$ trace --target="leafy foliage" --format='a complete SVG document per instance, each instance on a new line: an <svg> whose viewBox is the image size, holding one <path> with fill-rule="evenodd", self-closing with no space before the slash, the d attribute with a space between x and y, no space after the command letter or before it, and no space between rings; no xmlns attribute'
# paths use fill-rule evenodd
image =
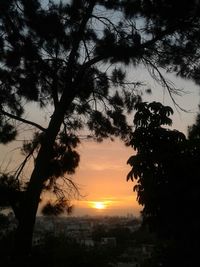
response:
<svg viewBox="0 0 200 267"><path fill-rule="evenodd" d="M172 108L163 106L162 104L153 102L149 104L145 103L138 105L136 114L134 120L136 128L132 135L130 144L136 149L137 154L130 157L127 163L131 165L132 168L126 179L137 180L133 190L137 192L138 201L143 207L142 213L144 225L146 224L161 237L169 241L169 246L165 246L172 254L173 248L177 250L176 261L180 256L181 250L186 252L190 255L186 258L192 257L192 262L196 260L197 251L195 234L199 232L197 225L199 224L199 219L196 212L199 199L199 183L198 179L199 175L200 145L199 140L191 137L187 140L183 133L175 130L170 130L162 126L165 124L170 125L171 123L169 116L172 112ZM168 259L160 258L164 266L169 266L172 259L170 255ZM191 247L182 248L185 243L189 243ZM172 245L170 240L174 240Z"/></svg>
<svg viewBox="0 0 200 267"><path fill-rule="evenodd" d="M50 216L54 215L57 216L65 212L67 212L69 215L72 211L72 206L67 202L65 198L61 199L60 199L55 203L48 202L43 208L42 210L42 214L46 216Z"/></svg>
<svg viewBox="0 0 200 267"><path fill-rule="evenodd" d="M9 123L4 121L4 119L3 119L1 120L0 121L0 142L4 144L8 143L13 140L16 136L17 133L15 128L10 124Z"/></svg>
<svg viewBox="0 0 200 267"><path fill-rule="evenodd" d="M200 137L200 114L198 113L196 118L196 122L191 126L188 127L188 136L190 140L194 140L198 141Z"/></svg>

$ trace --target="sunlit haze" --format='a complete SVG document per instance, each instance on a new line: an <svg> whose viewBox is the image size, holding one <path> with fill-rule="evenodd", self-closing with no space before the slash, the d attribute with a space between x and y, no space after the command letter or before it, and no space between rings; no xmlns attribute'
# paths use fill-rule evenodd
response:
<svg viewBox="0 0 200 267"><path fill-rule="evenodd" d="M136 194L133 190L134 183L130 182L126 182L126 176L131 167L126 164L128 159L134 152L131 147L127 147L117 138L114 142L107 140L101 143L97 143L91 140L83 140L79 146L78 151L81 157L80 164L74 176L72 176L73 180L77 184L80 191L80 195L78 199L74 199L72 202L74 208L72 216L93 215L123 215L132 214L139 217L141 208L138 204L136 198ZM186 113L176 109L166 91L159 86L152 80L144 69L141 68L137 69L133 69L130 73L132 79L145 82L149 87L153 89L153 94L148 96L144 95L144 101L159 101L166 105L171 105L175 112L172 118L174 123L171 127L187 133L187 127L193 123L198 110L199 98L199 89L191 82L175 78L171 74L170 78L174 81L175 87L184 89L185 93L180 97L174 96L178 104L189 111ZM0 160L4 162L1 166L4 171L9 165L17 165L22 159L19 152L16 148L20 146L20 140L24 140L27 136L27 132L22 130L17 142L15 142L9 146L1 146L1 151ZM27 113L27 118L31 117L40 122L41 118L40 113L35 109L39 107L35 105L30 105L30 109ZM27 171L30 172L33 166L27 165ZM47 118L50 113L47 109L46 112ZM47 125L48 121L42 123ZM132 116L130 120L132 123Z"/></svg>
<svg viewBox="0 0 200 267"><path fill-rule="evenodd" d="M74 202L74 215L82 215L89 214L96 215L100 214L105 215L123 215L132 214L136 216L140 214L142 207L138 205L136 192L133 192L133 188L134 184L131 182L126 182L126 176L131 167L126 164L128 158L134 153L135 153L131 147L126 147L119 139L114 142L107 140L101 143L98 143L90 141L85 141L80 145L79 150L81 157L80 165L74 178L79 185L84 198ZM199 88L194 83L169 75L167 77L174 82L174 86L177 88L183 89L184 93L180 96L174 96L179 105L189 112L184 112L175 107L167 92L159 86L150 78L144 69L142 69L133 71L138 80L142 81L143 79L153 90L153 94L148 96L144 96L144 101L160 101L165 105L169 105L174 109L173 122L172 128L179 130L187 134L187 127L192 124L198 111L199 97ZM103 203L97 205L105 207L100 209L95 207L96 203Z"/></svg>
<svg viewBox="0 0 200 267"><path fill-rule="evenodd" d="M106 202L105 201L101 202L97 202L93 201L95 202L91 202L93 208L101 210L106 208Z"/></svg>

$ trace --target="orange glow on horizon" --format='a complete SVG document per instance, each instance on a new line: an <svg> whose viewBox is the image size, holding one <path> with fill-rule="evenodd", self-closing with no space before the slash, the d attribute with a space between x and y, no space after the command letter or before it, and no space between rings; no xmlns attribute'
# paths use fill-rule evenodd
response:
<svg viewBox="0 0 200 267"><path fill-rule="evenodd" d="M94 203L94 208L99 209L105 209L106 208L105 203L101 202L98 202Z"/></svg>
<svg viewBox="0 0 200 267"><path fill-rule="evenodd" d="M110 201L90 201L89 204L90 207L98 210L103 210L107 208L108 206L109 203L110 205Z"/></svg>

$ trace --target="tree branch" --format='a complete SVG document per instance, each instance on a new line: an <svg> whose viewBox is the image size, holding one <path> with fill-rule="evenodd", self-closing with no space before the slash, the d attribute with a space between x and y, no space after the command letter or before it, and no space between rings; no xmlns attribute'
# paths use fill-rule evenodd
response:
<svg viewBox="0 0 200 267"><path fill-rule="evenodd" d="M162 38L168 35L173 33L174 31L174 29L168 29L162 32L161 33L150 40L145 41L145 42L140 44L138 47L138 49L142 49L147 48L155 43L160 40L162 40ZM88 61L82 65L81 72L88 68L89 67L101 61L102 60L109 58L109 56L105 56L101 55L102 56L97 56Z"/></svg>
<svg viewBox="0 0 200 267"><path fill-rule="evenodd" d="M98 20L108 28L109 27L107 23L102 20L104 20L108 22L118 34L119 32L115 24L109 19L105 17L101 16L92 15L92 17Z"/></svg>
<svg viewBox="0 0 200 267"><path fill-rule="evenodd" d="M23 123L31 125L38 128L40 130L44 132L46 131L46 129L40 125L36 123L25 119L15 115L7 112L1 109L0 110L0 114L2 114L9 117L10 118L23 122Z"/></svg>
<svg viewBox="0 0 200 267"><path fill-rule="evenodd" d="M86 13L80 25L79 29L76 34L76 37L72 43L72 48L71 52L69 56L68 63L68 70L70 74L73 70L72 66L73 66L77 51L78 51L79 45L82 39L83 39L83 35L88 21L89 20L92 13L93 9L95 5L95 1L91 1L88 8ZM70 76L69 73L68 75Z"/></svg>
<svg viewBox="0 0 200 267"><path fill-rule="evenodd" d="M31 155L33 155L34 151L36 147L34 147L25 158L18 168L15 173L15 179L18 180L20 175L22 172L25 166Z"/></svg>
<svg viewBox="0 0 200 267"><path fill-rule="evenodd" d="M171 82L169 81L168 81L164 78L162 74L156 65L151 61L143 57L144 63L149 64L153 70L153 71L155 70L157 72L158 76L157 78L155 73L149 71L153 78L165 88L166 88L173 103L175 107L177 107L182 111L187 112L187 110L186 110L179 105L176 101L173 96L173 94L180 95L180 91L181 93L182 91L171 87L169 83Z"/></svg>

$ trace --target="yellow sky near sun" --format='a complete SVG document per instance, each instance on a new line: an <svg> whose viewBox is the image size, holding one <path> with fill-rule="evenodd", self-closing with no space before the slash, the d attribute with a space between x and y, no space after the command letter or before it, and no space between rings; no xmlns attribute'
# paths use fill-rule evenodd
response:
<svg viewBox="0 0 200 267"><path fill-rule="evenodd" d="M137 203L136 198L136 194L132 191L133 186L133 182L126 182L126 176L130 169L130 167L126 163L128 159L134 152L132 148L125 146L120 140L111 141L107 140L101 143L89 142L85 141L80 145L79 150L81 157L80 167L77 170L75 177L73 178L79 185L81 192L84 196L84 197L75 203L75 213L79 213L80 209L87 214L95 214L96 211L93 204L97 202L102 202L106 207L100 211L107 215L119 214L120 215L130 213L138 215L141 208Z"/></svg>

